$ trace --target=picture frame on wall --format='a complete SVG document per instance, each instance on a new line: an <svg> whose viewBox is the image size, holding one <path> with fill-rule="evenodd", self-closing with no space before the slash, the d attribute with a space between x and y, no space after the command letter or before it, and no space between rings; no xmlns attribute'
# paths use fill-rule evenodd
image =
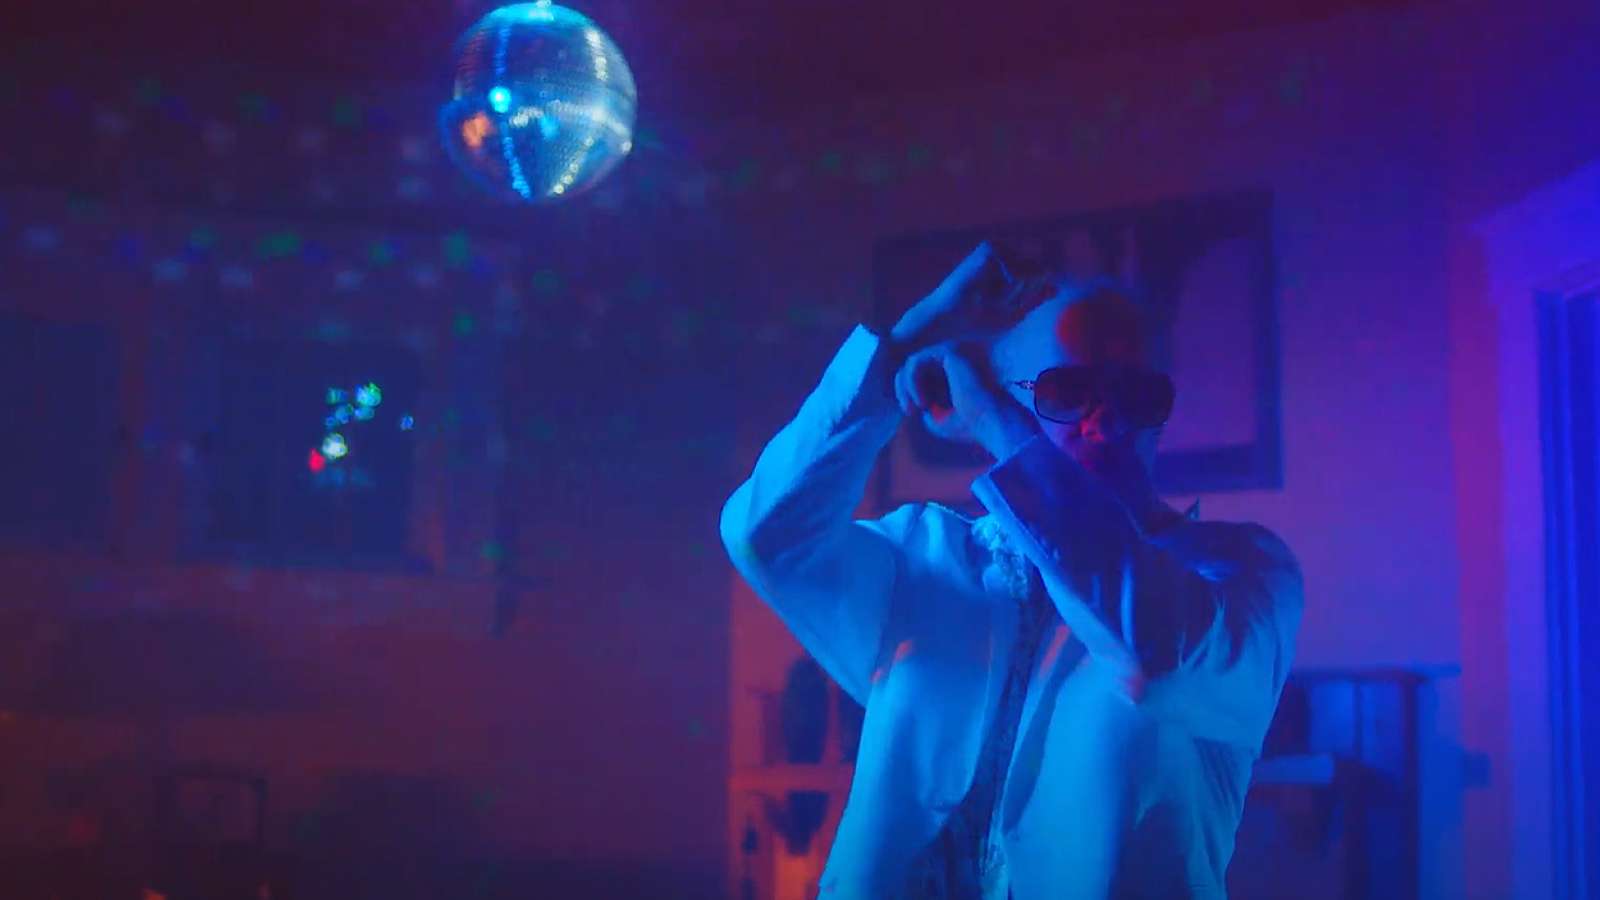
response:
<svg viewBox="0 0 1600 900"><path fill-rule="evenodd" d="M1085 212L1038 220L899 236L880 241L874 249L874 326L886 330L982 240L994 241L1026 268L1059 271L1078 278L1112 278L1128 286L1150 326L1150 363L1173 377L1178 392L1173 414L1163 434L1154 477L1163 494L1182 496L1283 486L1279 333L1271 192L1242 191L1174 199L1143 206ZM980 512L970 493L970 483L994 462L980 449L942 441L909 418L881 458L877 479L879 503L886 510L905 502L934 501L973 513Z"/></svg>

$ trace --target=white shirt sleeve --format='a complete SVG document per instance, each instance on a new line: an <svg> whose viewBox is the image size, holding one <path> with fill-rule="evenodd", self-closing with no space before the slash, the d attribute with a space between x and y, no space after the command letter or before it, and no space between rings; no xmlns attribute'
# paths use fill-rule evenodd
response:
<svg viewBox="0 0 1600 900"><path fill-rule="evenodd" d="M860 326L847 339L795 416L764 448L750 477L728 499L721 516L721 535L734 566L783 621L808 652L854 698L865 704L873 674L883 654L901 548L920 511L910 505L876 521L854 519L876 457L896 431L902 416L889 391L890 375L879 338Z"/></svg>
<svg viewBox="0 0 1600 900"><path fill-rule="evenodd" d="M1260 525L1186 522L1156 536L1141 533L1120 501L1040 435L975 481L972 489L1010 539L1035 566L1059 614L1092 655L1115 672L1150 711L1181 722L1199 737L1259 748L1291 663L1302 603L1300 569L1285 545Z"/></svg>

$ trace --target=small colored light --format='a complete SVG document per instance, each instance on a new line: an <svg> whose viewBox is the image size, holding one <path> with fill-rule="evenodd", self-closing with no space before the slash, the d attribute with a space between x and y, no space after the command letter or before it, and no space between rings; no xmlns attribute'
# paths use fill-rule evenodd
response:
<svg viewBox="0 0 1600 900"><path fill-rule="evenodd" d="M373 408L369 406L359 406L355 408L354 415L355 419L362 421L371 420L375 414Z"/></svg>
<svg viewBox="0 0 1600 900"><path fill-rule="evenodd" d="M481 147L485 139L492 132L491 121L487 115L480 111L461 123L460 130L463 142L470 148L476 150Z"/></svg>
<svg viewBox="0 0 1600 900"><path fill-rule="evenodd" d="M447 262L456 267L463 267L471 260L472 252L470 240L464 232L455 232L445 236L442 241L442 252Z"/></svg>
<svg viewBox="0 0 1600 900"><path fill-rule="evenodd" d="M344 424L350 421L353 410L348 404L340 407L333 413L333 418L340 424Z"/></svg>
<svg viewBox="0 0 1600 900"><path fill-rule="evenodd" d="M152 267L152 274L157 281L168 283L184 281L188 273L188 265L181 260L173 259L164 259L156 262Z"/></svg>
<svg viewBox="0 0 1600 900"><path fill-rule="evenodd" d="M344 127L357 127L361 124L362 114L361 108L353 98L345 97L336 101L333 111L333 120L335 124Z"/></svg>
<svg viewBox="0 0 1600 900"><path fill-rule="evenodd" d="M414 429L415 425L414 418L410 415L405 415L400 418L399 422L399 426L402 431L410 431Z"/></svg>
<svg viewBox="0 0 1600 900"><path fill-rule="evenodd" d="M298 255L301 251L302 245L302 239L297 233L287 231L268 234L258 240L256 248L258 256L264 259L281 259Z"/></svg>
<svg viewBox="0 0 1600 900"><path fill-rule="evenodd" d="M349 451L345 439L339 433L333 433L325 436L321 449L322 454L332 461L345 457Z"/></svg>
<svg viewBox="0 0 1600 900"><path fill-rule="evenodd" d="M326 402L330 405L338 405L344 403L347 398L346 392L337 388L329 388L326 395Z"/></svg>
<svg viewBox="0 0 1600 900"><path fill-rule="evenodd" d="M370 382L355 389L355 399L358 406L365 407L376 407L382 402L382 390L374 383Z"/></svg>
<svg viewBox="0 0 1600 900"><path fill-rule="evenodd" d="M497 113L504 114L509 110L511 103L511 92L506 88L499 85L490 89L488 93L488 100L491 107Z"/></svg>
<svg viewBox="0 0 1600 900"><path fill-rule="evenodd" d="M316 473L323 471L327 464L326 459L322 453L317 449L314 448L310 450L308 458L308 468L311 472Z"/></svg>

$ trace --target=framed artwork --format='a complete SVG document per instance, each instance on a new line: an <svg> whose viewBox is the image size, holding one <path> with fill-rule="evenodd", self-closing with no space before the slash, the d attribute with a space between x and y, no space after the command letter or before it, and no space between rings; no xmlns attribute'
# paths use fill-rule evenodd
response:
<svg viewBox="0 0 1600 900"><path fill-rule="evenodd" d="M1176 199L1148 206L1088 212L1044 220L903 236L880 241L874 252L875 326L886 329L984 239L998 241L1020 262L1085 278L1111 276L1126 284L1145 311L1150 328L1151 364L1171 374L1178 390L1173 415L1164 432L1155 474L1163 493L1189 496L1211 492L1282 487L1282 465L1279 349L1271 193L1252 191ZM879 499L884 509L914 500L933 500L964 510L976 510L969 484L991 463L982 450L941 441L910 420L886 450L878 475Z"/></svg>

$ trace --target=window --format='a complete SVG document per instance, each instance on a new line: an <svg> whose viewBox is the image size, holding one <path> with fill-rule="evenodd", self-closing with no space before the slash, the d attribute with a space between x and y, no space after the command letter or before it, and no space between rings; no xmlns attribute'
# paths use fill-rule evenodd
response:
<svg viewBox="0 0 1600 900"><path fill-rule="evenodd" d="M199 439L196 452L206 515L198 530L198 553L275 564L390 568L411 566L406 552L412 493L413 445L412 419L420 385L420 360L408 349L383 343L340 343L221 339L214 399L214 428Z"/></svg>

